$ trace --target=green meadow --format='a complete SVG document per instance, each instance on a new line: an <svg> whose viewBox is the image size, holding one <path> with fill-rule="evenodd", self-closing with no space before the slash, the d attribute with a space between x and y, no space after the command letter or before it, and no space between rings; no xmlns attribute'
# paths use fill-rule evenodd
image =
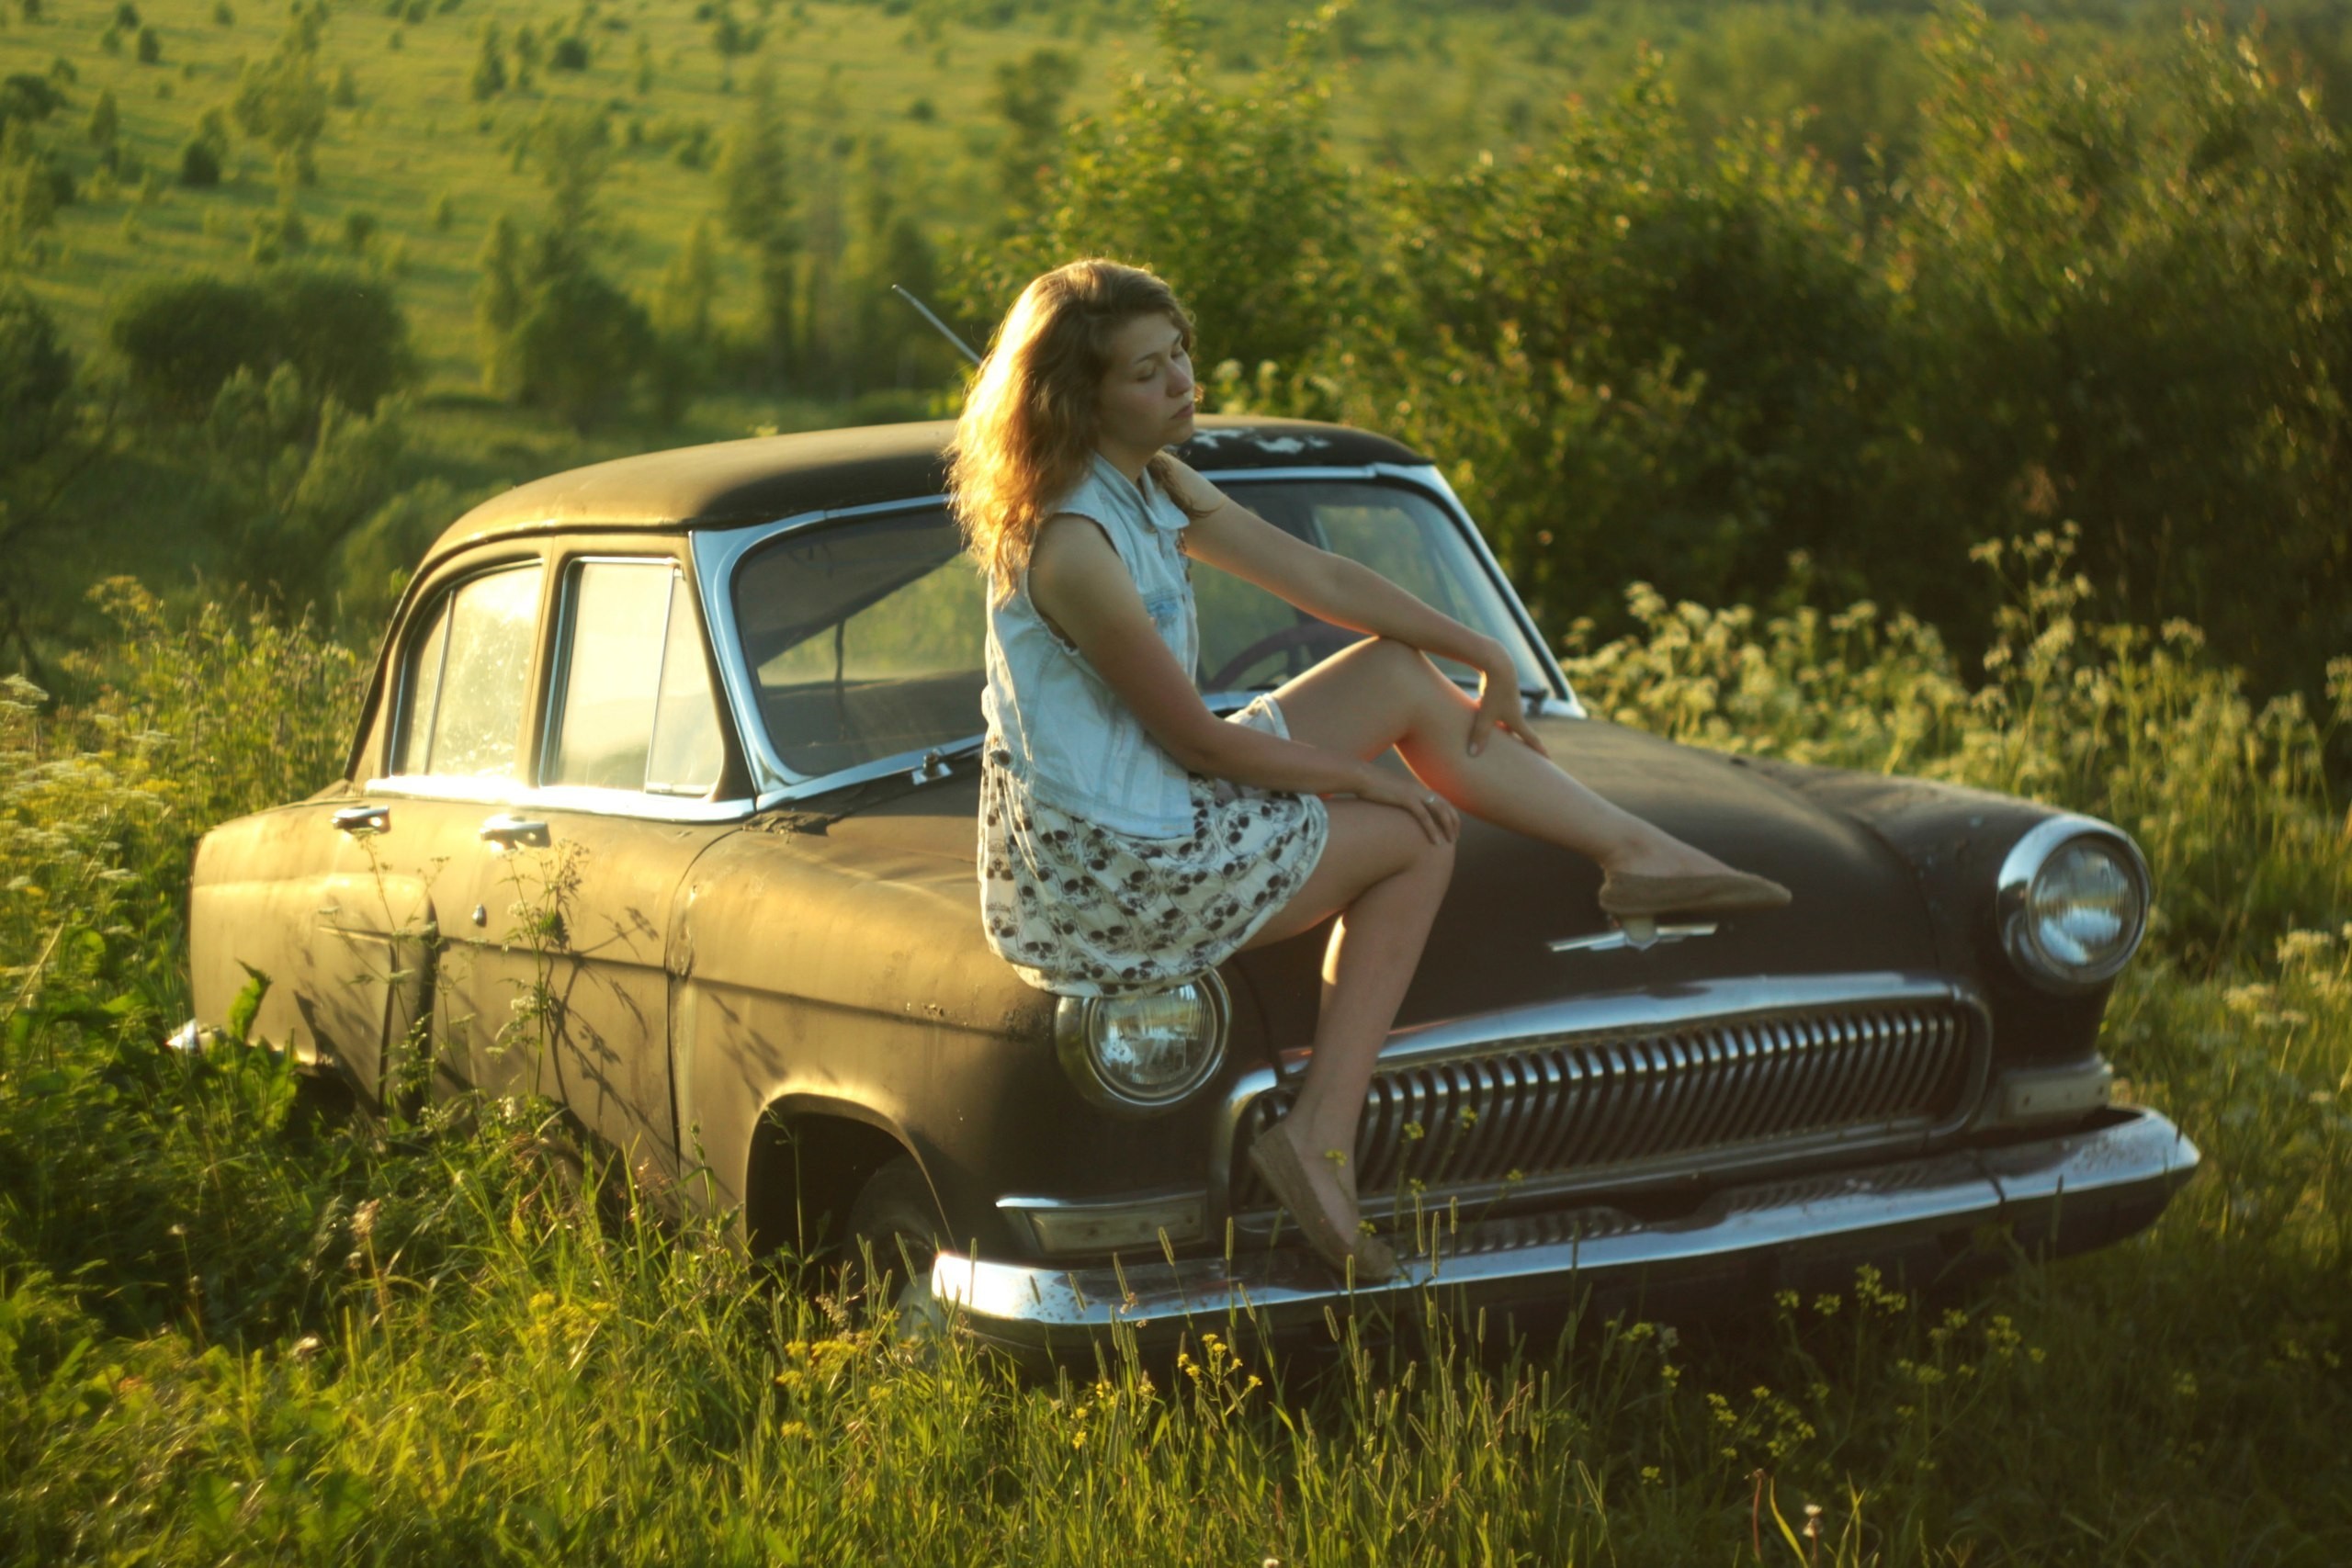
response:
<svg viewBox="0 0 2352 1568"><path fill-rule="evenodd" d="M1872 4L1142 5L1141 0L899 0L842 4L6 0L0 45L0 1558L35 1563L435 1562L2314 1564L2352 1560L2352 5ZM545 1104L455 1100L413 1116L360 1114L254 1039L181 1057L188 856L205 829L334 778L388 608L427 541L474 500L579 462L702 439L953 412L960 361L885 291L907 281L976 338L1035 267L1099 251L1160 268L1196 311L1213 407L1351 421L1414 443L1447 469L1596 715L1699 745L2002 789L2109 818L2136 836L2157 879L2152 933L2105 1015L2120 1094L2178 1121L2207 1166L2144 1236L1955 1293L1872 1276L1702 1325L1567 1314L1535 1334L1430 1302L1272 1360L1244 1319L1204 1324L1166 1360L1114 1341L1054 1377L1022 1376L954 1336L909 1336L842 1291L838 1256L756 1258L654 1211Z"/></svg>

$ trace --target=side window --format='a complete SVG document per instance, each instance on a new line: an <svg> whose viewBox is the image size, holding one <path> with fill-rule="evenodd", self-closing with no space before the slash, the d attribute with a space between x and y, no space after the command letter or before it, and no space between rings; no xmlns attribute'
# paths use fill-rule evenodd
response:
<svg viewBox="0 0 2352 1568"><path fill-rule="evenodd" d="M780 761L800 776L817 776L868 761L957 741L981 731L987 619L985 587L953 524L939 511L925 511L786 535L748 558L736 575L733 599L738 632L755 679L763 718Z"/></svg>
<svg viewBox="0 0 2352 1568"><path fill-rule="evenodd" d="M660 561L582 561L571 572L563 661L543 782L688 796L705 795L718 781L724 753L701 640L684 579L673 562Z"/></svg>
<svg viewBox="0 0 2352 1568"><path fill-rule="evenodd" d="M477 576L441 597L408 653L405 706L401 725L400 773L494 778L514 778L518 733L525 708L541 589L542 569L537 563Z"/></svg>

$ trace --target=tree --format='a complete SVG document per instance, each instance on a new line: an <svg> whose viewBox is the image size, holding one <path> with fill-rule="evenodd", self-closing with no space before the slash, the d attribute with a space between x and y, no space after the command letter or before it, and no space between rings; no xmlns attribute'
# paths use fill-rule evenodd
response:
<svg viewBox="0 0 2352 1568"><path fill-rule="evenodd" d="M1605 101L1573 107L1550 141L1401 188L1356 353L1350 413L1449 457L1456 482L1487 527L1509 572L1554 624L1620 615L1623 583L1648 581L1673 596L1729 603L1781 577L1792 549L1810 550L1829 592L1896 596L1948 570L1965 545L1885 527L1899 486L1888 291L1854 246L1853 211L1819 160L1788 144L1785 127L1751 126L1738 141L1706 147L1687 132L1659 57L1652 51Z"/></svg>
<svg viewBox="0 0 2352 1568"><path fill-rule="evenodd" d="M524 148L548 194L546 230L564 244L585 246L599 236L601 187L610 170L612 154L609 120L603 110L549 106L537 116L526 135Z"/></svg>
<svg viewBox="0 0 2352 1568"><path fill-rule="evenodd" d="M228 150L229 137L226 117L219 108L208 110L199 120L198 130L183 149L179 178L182 184L193 188L210 188L219 186Z"/></svg>
<svg viewBox="0 0 2352 1568"><path fill-rule="evenodd" d="M524 311L514 330L513 355L523 402L548 407L583 429L622 411L650 358L653 336L643 307L592 267L569 258L542 258L540 273L526 295Z"/></svg>
<svg viewBox="0 0 2352 1568"><path fill-rule="evenodd" d="M114 146L119 136L119 119L116 97L111 89L103 89L94 104L87 128L87 138L92 145L103 150Z"/></svg>
<svg viewBox="0 0 2352 1568"><path fill-rule="evenodd" d="M760 329L771 377L781 376L797 362L798 333L797 318L801 237L796 220L786 133L773 66L763 60L753 74L744 117L729 133L718 169L721 217L730 235L752 249L760 305Z"/></svg>
<svg viewBox="0 0 2352 1568"><path fill-rule="evenodd" d="M66 99L56 85L47 78L28 73L16 73L0 81L0 129L21 122L29 124L44 120L63 107Z"/></svg>
<svg viewBox="0 0 2352 1568"><path fill-rule="evenodd" d="M0 258L21 254L40 232L54 225L59 186L47 152L28 120L10 119L0 123Z"/></svg>
<svg viewBox="0 0 2352 1568"><path fill-rule="evenodd" d="M512 366L511 343L526 305L520 230L510 213L502 211L493 218L477 258L479 276L474 295L477 327L483 358L483 380L486 389L500 395L513 395L516 378Z"/></svg>
<svg viewBox="0 0 2352 1568"><path fill-rule="evenodd" d="M1076 59L1050 47L1040 47L1021 61L999 62L986 106L1007 123L1007 133L998 151L997 180L1006 209L997 227L1005 231L1019 226L1035 208L1060 146L1066 100L1079 75Z"/></svg>
<svg viewBox="0 0 2352 1568"><path fill-rule="evenodd" d="M19 667L34 666L34 642L43 607L71 599L58 592L47 566L52 552L47 546L83 522L67 502L72 488L112 449L112 410L87 406L79 389L75 362L51 318L19 284L0 281L0 558L11 565L0 577L0 648L13 648Z"/></svg>
<svg viewBox="0 0 2352 1568"><path fill-rule="evenodd" d="M964 257L960 298L966 315L993 321L1029 276L1076 255L1111 255L1158 270L1193 307L1204 330L1204 357L1298 367L1325 347L1348 311L1355 243L1349 177L1330 151L1327 94L1317 64L1324 19L1295 25L1280 59L1235 95L1217 91L1200 59L1193 17L1179 0L1167 0L1159 12L1162 75L1131 84L1105 117L1080 119L1069 130L1057 183L1036 219Z"/></svg>
<svg viewBox="0 0 2352 1568"><path fill-rule="evenodd" d="M244 67L232 108L241 130L269 145L277 155L280 186L289 198L295 185L312 183L316 177L313 151L327 121L329 93L318 72L319 25L312 12L300 11L266 61Z"/></svg>
<svg viewBox="0 0 2352 1568"><path fill-rule="evenodd" d="M485 241L476 299L487 386L525 404L552 408L583 428L620 410L645 376L655 341L645 309L599 273L593 260L601 231L598 211L599 187L609 160L609 132L600 113L549 108L536 123L525 144L548 196L544 220L527 237L503 213Z"/></svg>
<svg viewBox="0 0 2352 1568"><path fill-rule="evenodd" d="M469 84L471 97L479 103L503 92L508 81L501 43L501 34L498 23L494 19L486 22L482 28L480 50Z"/></svg>
<svg viewBox="0 0 2352 1568"><path fill-rule="evenodd" d="M231 576L252 585L271 585L288 607L311 603L326 587L337 547L392 493L406 447L403 402L390 399L368 414L354 413L331 394L322 398L291 363L278 365L265 377L243 367L221 385L202 426L201 449L215 491L208 521L222 545Z"/></svg>
<svg viewBox="0 0 2352 1568"><path fill-rule="evenodd" d="M316 418L322 400L334 397L348 409L370 410L415 372L405 319L386 285L364 275L334 269L281 265L246 282L203 276L153 280L131 293L109 323L112 342L127 364L132 387L158 409L185 421L202 417L219 397L220 388L243 368L266 378L281 365L292 365L311 400L303 418Z"/></svg>
<svg viewBox="0 0 2352 1568"><path fill-rule="evenodd" d="M707 346L713 334L711 314L718 282L715 225L709 214L697 219L684 243L664 271L652 313L653 327L664 336L698 350Z"/></svg>

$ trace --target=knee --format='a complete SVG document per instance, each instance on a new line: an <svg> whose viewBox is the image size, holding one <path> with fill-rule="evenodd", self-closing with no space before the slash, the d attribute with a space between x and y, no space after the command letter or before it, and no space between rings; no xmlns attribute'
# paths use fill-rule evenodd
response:
<svg viewBox="0 0 2352 1568"><path fill-rule="evenodd" d="M1422 711L1432 695L1457 696L1454 686L1421 650L1408 643L1383 637L1366 645L1363 656L1374 661L1384 686L1414 711Z"/></svg>
<svg viewBox="0 0 2352 1568"><path fill-rule="evenodd" d="M1444 840L1430 840L1415 827L1414 835L1417 844L1414 857L1408 873L1440 889L1450 882L1455 860L1455 841Z"/></svg>
<svg viewBox="0 0 2352 1568"><path fill-rule="evenodd" d="M1406 686L1418 682L1431 668L1421 651L1410 644L1392 637L1379 637L1365 643L1361 656L1374 662L1384 679L1393 684Z"/></svg>

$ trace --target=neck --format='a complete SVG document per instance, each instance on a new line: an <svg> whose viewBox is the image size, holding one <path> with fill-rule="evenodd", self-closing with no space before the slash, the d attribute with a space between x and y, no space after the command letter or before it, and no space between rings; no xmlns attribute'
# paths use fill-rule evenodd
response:
<svg viewBox="0 0 2352 1568"><path fill-rule="evenodd" d="M1136 449L1124 446L1106 436L1098 440L1097 451L1133 483L1139 484L1148 462L1159 448Z"/></svg>

